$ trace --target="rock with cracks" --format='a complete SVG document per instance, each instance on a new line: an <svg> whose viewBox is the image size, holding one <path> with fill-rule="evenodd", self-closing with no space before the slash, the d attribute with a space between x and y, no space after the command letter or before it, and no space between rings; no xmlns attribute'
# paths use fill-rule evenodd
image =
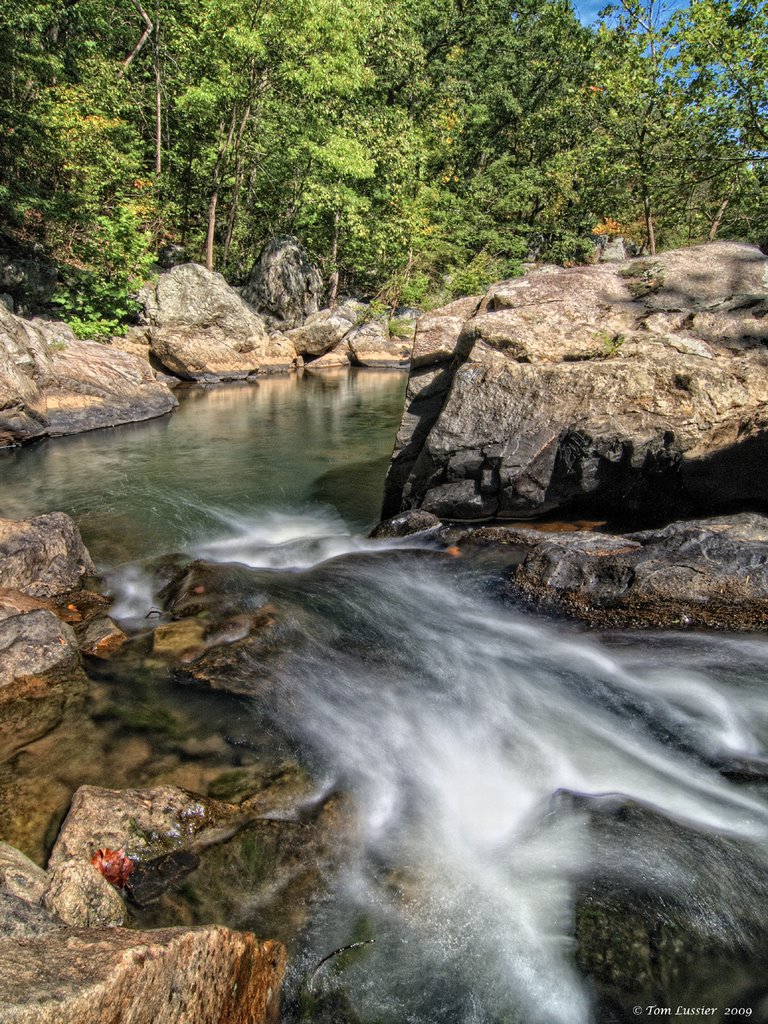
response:
<svg viewBox="0 0 768 1024"><path fill-rule="evenodd" d="M151 354L167 371L183 379L198 381L235 380L258 374L291 370L295 366L296 350L282 335L269 336L263 320L222 275L193 263L180 265L161 275L154 287L148 286L143 290L144 316L148 323Z"/></svg>
<svg viewBox="0 0 768 1024"><path fill-rule="evenodd" d="M530 518L554 511L646 521L763 506L768 502L768 482L763 471L768 450L768 260L755 246L724 242L660 254L655 258L553 271L550 267L492 287L482 299L468 298L422 318L418 324L404 416L388 476L384 515L419 507L446 519Z"/></svg>
<svg viewBox="0 0 768 1024"><path fill-rule="evenodd" d="M276 330L286 330L300 326L308 317L318 311L323 284L319 269L312 264L298 240L292 237L274 238L263 249L242 289L243 298L262 315L270 327Z"/></svg>
<svg viewBox="0 0 768 1024"><path fill-rule="evenodd" d="M259 942L251 933L239 933L220 927L137 931L119 928L93 929L56 929L33 938L0 938L0 989L3 993L0 1024L157 1024L177 1024L185 1020L197 1024L274 1024L278 1020L281 981L285 968L285 949L277 942Z"/></svg>

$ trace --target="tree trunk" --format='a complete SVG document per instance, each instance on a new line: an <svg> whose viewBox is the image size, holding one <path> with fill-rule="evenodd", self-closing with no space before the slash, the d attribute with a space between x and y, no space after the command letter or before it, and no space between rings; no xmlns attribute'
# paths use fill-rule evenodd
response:
<svg viewBox="0 0 768 1024"><path fill-rule="evenodd" d="M207 231L205 252L206 268L211 272L214 268L214 243L216 220L216 210L218 199L218 187L215 187L210 198L208 216L208 227Z"/></svg>
<svg viewBox="0 0 768 1024"><path fill-rule="evenodd" d="M708 235L707 242L713 242L717 233L729 204L730 196L726 196L723 201L711 225Z"/></svg>
<svg viewBox="0 0 768 1024"><path fill-rule="evenodd" d="M334 215L334 229L331 260L332 272L330 277L328 303L331 309L335 307L339 283L339 271L337 262L338 254L338 246L340 231L340 211L337 210Z"/></svg>
<svg viewBox="0 0 768 1024"><path fill-rule="evenodd" d="M206 258L206 268L211 272L214 268L214 246L216 223L216 210L219 194L220 177L224 159L231 145L236 125L236 107L232 112L232 116L228 135L219 147L212 178L212 189L209 202L208 221L205 250ZM220 132L223 132L224 124L220 124Z"/></svg>
<svg viewBox="0 0 768 1024"><path fill-rule="evenodd" d="M156 124L155 143L155 174L160 177L162 169L162 108L161 85L161 76L159 60L159 22L156 18L154 29L154 46L153 59L155 83L155 120Z"/></svg>
<svg viewBox="0 0 768 1024"><path fill-rule="evenodd" d="M251 109L249 102L246 107L235 138L235 180L228 218L222 256L222 264L226 266L237 215L239 197L243 179L242 168L241 143L245 128L250 117Z"/></svg>
<svg viewBox="0 0 768 1024"><path fill-rule="evenodd" d="M644 215L650 255L656 256L656 245L654 221L649 199L645 197L644 202Z"/></svg>

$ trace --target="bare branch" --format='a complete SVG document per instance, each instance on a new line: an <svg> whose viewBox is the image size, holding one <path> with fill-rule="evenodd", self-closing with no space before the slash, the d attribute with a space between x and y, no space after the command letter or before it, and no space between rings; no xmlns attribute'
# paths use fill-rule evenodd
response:
<svg viewBox="0 0 768 1024"><path fill-rule="evenodd" d="M145 29L139 41L133 51L127 58L124 63L119 76L121 78L125 75L130 65L143 47L146 41L153 32L155 27L151 19L138 0L130 0L134 7L142 18L145 24Z"/></svg>
<svg viewBox="0 0 768 1024"><path fill-rule="evenodd" d="M311 974L307 986L307 991L312 995L315 978L322 966L332 959L344 952L362 947L376 942L375 937L367 940L352 943L341 947L333 951L318 962Z"/></svg>

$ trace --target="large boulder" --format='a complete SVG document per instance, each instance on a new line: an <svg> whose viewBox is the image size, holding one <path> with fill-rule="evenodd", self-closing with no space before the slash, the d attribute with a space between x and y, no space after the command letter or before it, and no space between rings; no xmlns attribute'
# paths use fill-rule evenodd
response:
<svg viewBox="0 0 768 1024"><path fill-rule="evenodd" d="M177 403L168 388L157 382L147 361L96 342L79 341L63 323L38 319L31 321L16 316L0 303L0 446L32 440L51 434L66 434L156 417L170 411Z"/></svg>
<svg viewBox="0 0 768 1024"><path fill-rule="evenodd" d="M242 289L243 298L262 314L268 325L278 330L285 330L299 326L311 315L317 312L323 284L319 269L311 263L305 251L295 238L285 237L270 240L262 251Z"/></svg>
<svg viewBox="0 0 768 1024"><path fill-rule="evenodd" d="M404 416L388 476L384 515L417 506L445 518L533 517L555 510L638 519L660 519L764 504L768 498L768 481L762 471L768 451L768 261L756 247L734 243L717 243L615 265L534 271L526 277L494 286L481 301L469 298L419 321Z"/></svg>
<svg viewBox="0 0 768 1024"><path fill-rule="evenodd" d="M126 1020L136 1024L178 1024L181 1020L206 1024L227 1020L228 1024L274 1024L278 1019L281 982L285 967L285 949L277 942L260 942L250 933L239 933L220 927L140 931L120 928L86 929L53 928L36 936L25 938L0 938L0 989L3 993L0 1024L117 1024Z"/></svg>
<svg viewBox="0 0 768 1024"><path fill-rule="evenodd" d="M291 370L296 363L296 350L282 335L269 336L263 320L226 281L223 276L194 263L176 266L160 276L156 284L143 289L144 316L149 325L150 348L153 355L164 368L183 379L211 381L241 379L260 373Z"/></svg>

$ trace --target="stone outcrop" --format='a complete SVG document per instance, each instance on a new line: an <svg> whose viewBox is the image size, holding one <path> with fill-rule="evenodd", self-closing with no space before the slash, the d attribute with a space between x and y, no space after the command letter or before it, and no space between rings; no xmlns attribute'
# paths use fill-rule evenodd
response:
<svg viewBox="0 0 768 1024"><path fill-rule="evenodd" d="M290 237L273 239L265 246L250 273L242 289L242 297L261 314L269 326L276 330L286 330L300 326L307 318L318 311L323 284L319 269L312 264L297 239Z"/></svg>
<svg viewBox="0 0 768 1024"><path fill-rule="evenodd" d="M150 351L155 358L168 372L187 380L211 381L243 379L254 374L291 370L296 363L296 350L282 334L269 335L263 320L235 289L229 286L223 276L194 263L187 263L173 268L159 277L157 284L143 288L144 316L149 326Z"/></svg>
<svg viewBox="0 0 768 1024"><path fill-rule="evenodd" d="M676 522L662 528L618 535L597 531L550 532L540 529L492 526L469 530L445 528L436 535L444 542L454 545L470 560L474 554L492 547L505 565L506 594L516 604L546 613L564 614L596 627L724 628L736 630L762 629L768 619L768 517L752 513L735 516Z"/></svg>
<svg viewBox="0 0 768 1024"><path fill-rule="evenodd" d="M179 1024L180 1020L205 1024L226 1021L230 1024L275 1024L278 1018L281 982L285 967L285 952L278 942L259 942L251 933L239 933L219 927L141 931L120 928L86 929L57 928L30 938L0 938L0 989L3 993L0 1024L116 1024L130 1020L134 1024Z"/></svg>
<svg viewBox="0 0 768 1024"><path fill-rule="evenodd" d="M170 411L177 403L167 387L157 382L148 363L137 356L95 342L79 341L64 324L38 319L32 321L17 317L0 304L0 446L34 440L48 435L73 433L156 417Z"/></svg>
<svg viewBox="0 0 768 1024"><path fill-rule="evenodd" d="M74 521L66 513L55 512L24 520L0 520L0 587L14 589L33 597L46 598L63 596L82 585L86 576L95 573L95 568Z"/></svg>
<svg viewBox="0 0 768 1024"><path fill-rule="evenodd" d="M418 507L444 518L465 519L535 517L557 509L566 514L610 516L631 521L662 521L678 516L763 507L768 500L768 483L762 470L768 450L768 262L757 248L735 243L719 243L661 254L654 258L562 270L546 268L492 287L485 296L463 300L422 318L418 325L404 416L388 476L384 515Z"/></svg>
<svg viewBox="0 0 768 1024"><path fill-rule="evenodd" d="M74 522L65 513L52 513L20 521L0 519L0 762L58 726L69 712L81 710L87 685L81 666L79 651L86 635L102 657L118 642L118 638L107 639L106 620L102 617L105 598L83 588L88 576L96 571ZM84 636L80 639L70 623L75 623Z"/></svg>
<svg viewBox="0 0 768 1024"><path fill-rule="evenodd" d="M413 321L407 318L390 319L385 316L371 316L369 308L364 303L349 300L334 309L324 309L309 317L302 326L288 332L287 336L307 361L307 368L313 371L336 368L350 365L373 368L407 368L411 357L414 329Z"/></svg>

